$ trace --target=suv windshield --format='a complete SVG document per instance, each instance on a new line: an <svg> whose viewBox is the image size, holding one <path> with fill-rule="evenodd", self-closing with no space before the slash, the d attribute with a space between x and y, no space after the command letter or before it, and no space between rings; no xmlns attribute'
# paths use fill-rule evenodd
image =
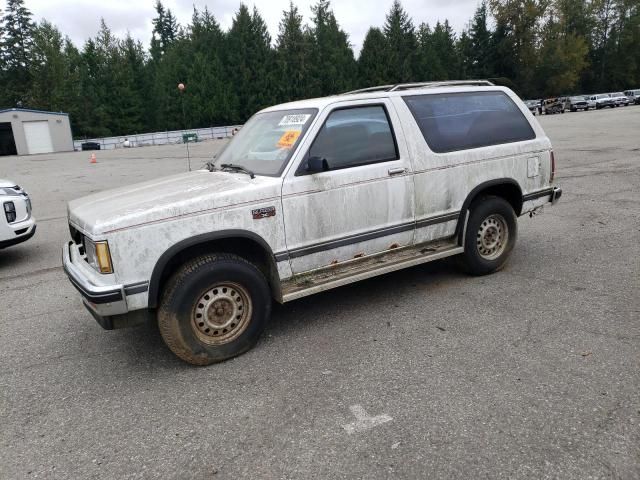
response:
<svg viewBox="0 0 640 480"><path fill-rule="evenodd" d="M268 112L256 114L242 127L214 162L215 168L220 168L224 163L242 167L258 175L271 176L279 176L288 162L296 147L303 137L316 114L318 109L297 109Z"/></svg>

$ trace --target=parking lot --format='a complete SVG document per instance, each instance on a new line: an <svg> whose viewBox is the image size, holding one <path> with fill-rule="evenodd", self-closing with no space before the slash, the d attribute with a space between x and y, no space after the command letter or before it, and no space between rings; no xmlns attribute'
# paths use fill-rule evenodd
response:
<svg viewBox="0 0 640 480"><path fill-rule="evenodd" d="M640 478L640 106L620 109L537 117L552 140L556 151L557 182L565 191L558 205L531 219L520 218L518 244L505 270L484 278L466 277L446 260L387 275L275 307L272 323L255 349L231 361L200 369L181 362L165 347L155 325L104 332L82 306L80 297L61 270L60 250L67 237L66 202L88 193L187 170L185 147L178 145L97 152L97 164L89 164L89 152L0 158L0 177L13 179L31 193L39 228L34 239L0 253L0 478L285 478L290 479L328 478ZM200 167L223 145L221 140L190 145L192 166Z"/></svg>

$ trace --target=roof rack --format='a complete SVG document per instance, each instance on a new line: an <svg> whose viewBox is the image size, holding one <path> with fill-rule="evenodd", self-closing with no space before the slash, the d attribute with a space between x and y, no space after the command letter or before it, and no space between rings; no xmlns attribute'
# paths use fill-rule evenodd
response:
<svg viewBox="0 0 640 480"><path fill-rule="evenodd" d="M494 86L495 84L487 80L461 80L457 81L440 81L424 82L389 85L378 86L360 89L344 93L344 95L361 93L384 92L389 92L407 90L421 88L432 88L448 86Z"/></svg>

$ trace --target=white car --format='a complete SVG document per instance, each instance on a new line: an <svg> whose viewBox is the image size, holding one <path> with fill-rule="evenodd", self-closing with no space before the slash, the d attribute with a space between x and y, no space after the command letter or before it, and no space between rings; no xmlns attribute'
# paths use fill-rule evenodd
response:
<svg viewBox="0 0 640 480"><path fill-rule="evenodd" d="M107 330L156 319L166 344L180 358L197 366L225 360L252 348L270 318L272 301L286 302L367 278L446 257L457 256L470 274L483 275L502 269L516 243L518 216L535 213L558 200L563 190L553 185L555 162L550 141L525 104L510 90L482 80L386 86L270 107L254 115L207 168L91 195L68 203L71 240L63 246L63 267L95 319Z"/></svg>
<svg viewBox="0 0 640 480"><path fill-rule="evenodd" d="M614 105L617 107L622 106L628 106L629 104L629 98L622 93L623 92L615 92L617 93L613 93L609 94L610 98L614 101Z"/></svg>
<svg viewBox="0 0 640 480"><path fill-rule="evenodd" d="M608 107L614 108L616 102L607 94L598 94L594 95L591 95L589 98L590 101L595 102L595 108L598 110L603 108Z"/></svg>
<svg viewBox="0 0 640 480"><path fill-rule="evenodd" d="M32 213L31 201L27 193L14 183L8 180L0 179L0 202L2 206L0 221L0 249L21 243L29 239L35 234L36 228L36 223Z"/></svg>
<svg viewBox="0 0 640 480"><path fill-rule="evenodd" d="M640 104L640 89L636 89L634 90L629 90L625 91L625 94L628 98L630 103L639 104Z"/></svg>

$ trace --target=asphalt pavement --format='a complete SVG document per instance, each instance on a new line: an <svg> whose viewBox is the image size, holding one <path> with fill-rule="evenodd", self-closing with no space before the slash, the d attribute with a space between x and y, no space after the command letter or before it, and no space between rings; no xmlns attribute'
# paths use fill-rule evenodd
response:
<svg viewBox="0 0 640 480"><path fill-rule="evenodd" d="M555 146L558 183L565 191L558 205L533 218L520 218L518 243L504 271L477 279L461 274L446 260L376 278L275 307L272 323L255 349L231 361L202 369L178 361L164 345L155 325L108 332L101 329L86 311L60 266L60 247L67 238L66 202L92 192L186 170L185 146L148 147L96 153L98 164L89 164L89 152L0 158L0 177L11 178L30 192L38 222L37 236L22 245L0 251L0 478L118 479L123 478L230 479L479 478L640 479L640 113L640 106L538 117ZM201 166L224 144L216 141L191 145L192 165Z"/></svg>

